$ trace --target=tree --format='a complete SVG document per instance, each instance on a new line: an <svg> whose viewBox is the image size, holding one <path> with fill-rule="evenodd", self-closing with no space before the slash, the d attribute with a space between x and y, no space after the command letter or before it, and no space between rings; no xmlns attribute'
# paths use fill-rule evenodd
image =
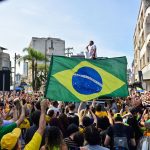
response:
<svg viewBox="0 0 150 150"><path fill-rule="evenodd" d="M43 84L43 82L44 84L46 80L45 77L45 64L38 64L37 67L37 82L36 83L38 84L36 84L38 91L40 88ZM48 72L49 65L46 65L46 75Z"/></svg>
<svg viewBox="0 0 150 150"><path fill-rule="evenodd" d="M27 56L26 54L23 58L25 60L29 60L27 61L31 62L31 66L33 67L31 67L32 73L32 84L33 90L37 91L37 65L39 61L45 61L45 55L38 51L30 47L26 48L22 51L24 52L27 52Z"/></svg>

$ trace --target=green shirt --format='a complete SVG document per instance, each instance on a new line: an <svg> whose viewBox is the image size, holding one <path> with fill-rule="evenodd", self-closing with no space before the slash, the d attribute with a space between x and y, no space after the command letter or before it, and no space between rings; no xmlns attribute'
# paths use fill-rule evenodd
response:
<svg viewBox="0 0 150 150"><path fill-rule="evenodd" d="M4 135L8 133L13 131L13 129L17 127L17 124L16 123L12 123L12 124L4 126L0 126L0 141Z"/></svg>

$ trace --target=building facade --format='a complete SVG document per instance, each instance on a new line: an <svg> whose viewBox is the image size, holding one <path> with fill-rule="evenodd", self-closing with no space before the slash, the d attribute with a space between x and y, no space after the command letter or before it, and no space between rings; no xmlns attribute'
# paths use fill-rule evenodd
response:
<svg viewBox="0 0 150 150"><path fill-rule="evenodd" d="M29 47L31 47L38 51L39 51L45 55L50 61L51 55L55 55L64 56L65 54L65 41L57 38L50 38L52 37L44 38L32 37L32 39L29 45ZM20 58L22 58L21 56L16 62L16 76L15 81L16 79L16 85L18 85L23 81L29 84L32 82L32 78L31 63ZM45 64L45 62L38 62L38 63L42 64L41 63ZM49 65L49 62L46 63Z"/></svg>
<svg viewBox="0 0 150 150"><path fill-rule="evenodd" d="M16 61L16 71L15 82L16 86L19 86L20 85L22 81L26 81L28 78L28 61L24 61L21 56L19 60L18 58ZM30 82L31 81L27 82L30 83Z"/></svg>
<svg viewBox="0 0 150 150"><path fill-rule="evenodd" d="M140 81L140 71L142 72L143 78L143 85L145 85L144 87L146 90L150 90L150 1L148 0L142 0L141 3L139 13L135 30L134 37L134 76L135 82L138 81Z"/></svg>
<svg viewBox="0 0 150 150"><path fill-rule="evenodd" d="M0 70L2 70L4 68L9 68L7 69L11 70L11 68L10 55L8 53L4 53L4 51L8 49L1 47L0 48Z"/></svg>
<svg viewBox="0 0 150 150"><path fill-rule="evenodd" d="M58 38L50 38L52 37L44 38L32 37L32 39L30 43L30 47L31 47L41 52L45 55L46 54L47 56L51 56L52 54L55 55L64 56L65 54L65 41Z"/></svg>

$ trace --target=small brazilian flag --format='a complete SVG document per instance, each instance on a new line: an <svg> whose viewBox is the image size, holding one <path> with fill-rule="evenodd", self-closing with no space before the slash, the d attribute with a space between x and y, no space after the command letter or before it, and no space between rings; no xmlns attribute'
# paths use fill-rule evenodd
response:
<svg viewBox="0 0 150 150"><path fill-rule="evenodd" d="M87 101L95 98L104 96L115 97L124 97L128 96L127 77L127 61L126 57L108 58L98 58L95 60L80 58L72 58L61 56L52 56L51 61L45 93L46 98L53 100L73 102Z"/></svg>

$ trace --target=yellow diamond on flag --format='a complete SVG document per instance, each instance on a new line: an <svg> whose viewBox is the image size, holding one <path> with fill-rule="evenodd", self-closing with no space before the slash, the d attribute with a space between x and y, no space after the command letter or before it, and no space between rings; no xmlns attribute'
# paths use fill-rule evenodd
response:
<svg viewBox="0 0 150 150"><path fill-rule="evenodd" d="M101 96L109 94L115 91L125 85L126 83L122 81L118 78L104 70L86 61L83 61L74 67L74 68L59 72L53 75L59 83L60 83L74 95L79 99L82 101L87 101L95 98Z"/></svg>

